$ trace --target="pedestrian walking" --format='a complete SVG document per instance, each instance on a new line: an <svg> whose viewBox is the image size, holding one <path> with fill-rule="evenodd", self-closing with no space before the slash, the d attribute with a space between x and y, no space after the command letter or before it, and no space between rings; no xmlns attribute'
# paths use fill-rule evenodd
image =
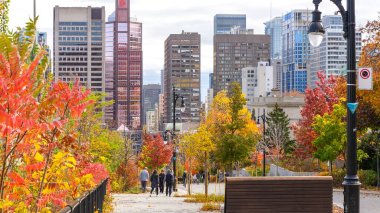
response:
<svg viewBox="0 0 380 213"><path fill-rule="evenodd" d="M183 181L183 186L186 187L187 175L187 174L186 170L185 170L182 177Z"/></svg>
<svg viewBox="0 0 380 213"><path fill-rule="evenodd" d="M170 195L169 196L169 197L171 196L173 184L173 174L172 176L170 168L167 172L166 177L165 175L166 191L166 196Z"/></svg>
<svg viewBox="0 0 380 213"><path fill-rule="evenodd" d="M164 187L165 175L164 170L161 170L161 173L159 175L159 185L160 193L164 193Z"/></svg>
<svg viewBox="0 0 380 213"><path fill-rule="evenodd" d="M145 167L141 172L140 174L141 188L143 192L144 194L146 190L146 186L149 179L149 172L147 171L147 167Z"/></svg>
<svg viewBox="0 0 380 213"><path fill-rule="evenodd" d="M199 183L198 179L195 173L192 178L194 183L200 184Z"/></svg>
<svg viewBox="0 0 380 213"><path fill-rule="evenodd" d="M159 177L157 173L157 170L154 170L152 175L151 176L150 180L151 182L151 188L150 197L155 189L156 192L156 196L158 196L158 191Z"/></svg>

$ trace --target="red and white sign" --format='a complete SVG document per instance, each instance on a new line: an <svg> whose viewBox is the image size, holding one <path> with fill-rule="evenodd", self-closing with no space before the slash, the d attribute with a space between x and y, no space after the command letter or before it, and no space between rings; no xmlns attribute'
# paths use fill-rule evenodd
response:
<svg viewBox="0 0 380 213"><path fill-rule="evenodd" d="M358 73L358 89L361 90L371 90L373 89L373 85L372 81L373 77L372 78L373 74L372 68L359 68Z"/></svg>

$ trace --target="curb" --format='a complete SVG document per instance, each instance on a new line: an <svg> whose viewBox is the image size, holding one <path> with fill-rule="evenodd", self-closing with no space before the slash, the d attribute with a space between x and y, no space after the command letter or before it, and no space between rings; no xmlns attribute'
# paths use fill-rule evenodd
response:
<svg viewBox="0 0 380 213"><path fill-rule="evenodd" d="M379 195L380 197L380 192L378 191L372 191L364 190L360 190L360 194L364 194L375 195ZM342 194L344 190L342 189L333 189L333 192L342 192Z"/></svg>

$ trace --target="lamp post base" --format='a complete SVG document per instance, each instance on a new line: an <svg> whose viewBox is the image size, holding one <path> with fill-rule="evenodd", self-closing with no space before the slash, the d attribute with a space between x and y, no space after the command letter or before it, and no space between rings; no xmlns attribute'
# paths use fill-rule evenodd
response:
<svg viewBox="0 0 380 213"><path fill-rule="evenodd" d="M360 186L361 184L357 175L346 175L344 179L344 181L342 185L344 186L344 212L347 213L359 213L360 211L360 207L359 203L360 197Z"/></svg>

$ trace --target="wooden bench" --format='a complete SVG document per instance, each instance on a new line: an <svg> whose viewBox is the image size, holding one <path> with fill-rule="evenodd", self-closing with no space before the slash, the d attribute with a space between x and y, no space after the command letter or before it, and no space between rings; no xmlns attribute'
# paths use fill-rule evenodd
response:
<svg viewBox="0 0 380 213"><path fill-rule="evenodd" d="M275 213L302 213L332 213L332 196L333 192L332 183L332 177L306 176L299 177L293 176L291 177L228 177L226 181L225 192L225 197L224 212L227 213L263 213Z"/></svg>

